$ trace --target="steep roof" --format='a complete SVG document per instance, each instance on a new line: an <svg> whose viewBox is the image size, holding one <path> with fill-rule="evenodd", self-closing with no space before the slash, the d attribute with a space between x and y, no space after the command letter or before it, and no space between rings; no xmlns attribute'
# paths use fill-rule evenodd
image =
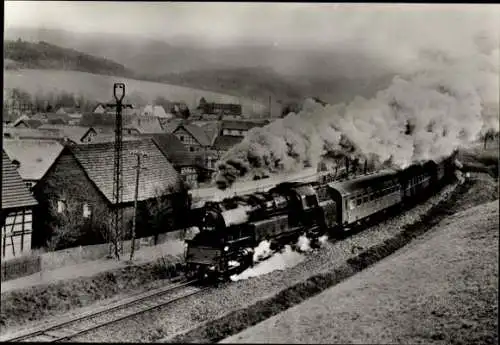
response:
<svg viewBox="0 0 500 345"><path fill-rule="evenodd" d="M170 133L165 133L163 134L154 134L149 136L154 142L162 152L175 167L183 167L196 165L196 155L193 154L193 152L189 152L182 142L174 135Z"/></svg>
<svg viewBox="0 0 500 345"><path fill-rule="evenodd" d="M179 126L182 122L182 119L178 119L176 118L172 119L168 119L160 118L160 121L163 131L167 133L171 133L175 131Z"/></svg>
<svg viewBox="0 0 500 345"><path fill-rule="evenodd" d="M21 207L28 207L37 205L37 202L31 194L22 180L14 165L11 162L7 154L2 149L2 188L1 192L2 202L2 210Z"/></svg>
<svg viewBox="0 0 500 345"><path fill-rule="evenodd" d="M146 153L147 157L141 158L141 165L142 169L140 175L138 201L146 200L157 196L156 192L161 192L170 187L178 190L180 183L180 177L171 164L150 138L137 141L124 141L122 154L123 164L123 203L133 202L135 185L136 171L134 167L137 163L136 156L132 154L134 150ZM114 143L96 143L98 144L76 145L69 147L74 156L81 165L90 179L103 194L109 202L114 203L113 197Z"/></svg>
<svg viewBox="0 0 500 345"><path fill-rule="evenodd" d="M226 151L230 149L232 147L240 143L243 139L243 137L233 136L218 136L215 141L213 146L215 150Z"/></svg>
<svg viewBox="0 0 500 345"><path fill-rule="evenodd" d="M110 132L104 132L102 133L98 133L92 140L92 142L88 143L80 143L81 145L85 144L102 143L114 143L115 138L115 134ZM137 136L131 135L123 135L122 138L123 141L132 141L141 140L141 138Z"/></svg>
<svg viewBox="0 0 500 345"><path fill-rule="evenodd" d="M18 171L23 180L40 180L45 174L62 152L64 146L54 140L46 140L28 139L16 140L4 139L3 144L4 149L11 161L16 160L21 164Z"/></svg>
<svg viewBox="0 0 500 345"><path fill-rule="evenodd" d="M45 130L45 131L38 129L26 128L4 127L4 138L27 138L50 139L61 139L65 136L59 131L53 131Z"/></svg>
<svg viewBox="0 0 500 345"><path fill-rule="evenodd" d="M33 119L24 120L24 122L29 126L27 127L33 128L37 128L44 124L43 123L41 120Z"/></svg>
<svg viewBox="0 0 500 345"><path fill-rule="evenodd" d="M81 143L82 138L90 131L94 129L91 127L77 126L65 125L45 124L39 127L40 130L57 130L61 132L64 137L68 137L71 140L77 143Z"/></svg>
<svg viewBox="0 0 500 345"><path fill-rule="evenodd" d="M163 106L159 105L151 105L151 104L145 106L141 113L141 115L146 116L154 116L162 118L171 118L174 116L171 114L167 114L164 109Z"/></svg>
<svg viewBox="0 0 500 345"><path fill-rule="evenodd" d="M159 118L154 116L144 116L138 117L133 119L131 125L124 126L127 128L133 128L137 129L139 133L144 134L162 133L164 132Z"/></svg>
<svg viewBox="0 0 500 345"><path fill-rule="evenodd" d="M249 130L255 127L261 127L267 124L266 122L262 121L248 121L228 120L224 120L221 125L221 129L225 129L244 130Z"/></svg>
<svg viewBox="0 0 500 345"><path fill-rule="evenodd" d="M220 126L219 122L215 121L213 121L208 122L203 122L205 123L199 125L205 132L210 141L210 144L213 145L220 131Z"/></svg>
<svg viewBox="0 0 500 345"><path fill-rule="evenodd" d="M181 128L183 128L194 137L196 141L198 141L200 145L205 146L210 146L211 144L211 140L207 134L204 130L204 129L198 126L190 124L182 124L173 132L175 132Z"/></svg>

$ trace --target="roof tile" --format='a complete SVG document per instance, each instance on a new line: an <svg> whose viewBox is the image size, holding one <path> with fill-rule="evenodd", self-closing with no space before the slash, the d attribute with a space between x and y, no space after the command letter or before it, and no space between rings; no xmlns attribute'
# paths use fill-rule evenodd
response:
<svg viewBox="0 0 500 345"><path fill-rule="evenodd" d="M44 140L30 139L14 140L4 139L3 144L4 150L11 160L16 160L20 163L19 172L23 180L40 180L45 174L59 156L63 149L63 145L54 140Z"/></svg>
<svg viewBox="0 0 500 345"><path fill-rule="evenodd" d="M37 205L37 202L26 187L15 167L11 162L7 154L2 150L3 159L2 168L2 190L1 194L2 200L2 210L21 207L28 207Z"/></svg>
<svg viewBox="0 0 500 345"><path fill-rule="evenodd" d="M170 187L177 191L180 186L180 177L171 164L150 138L137 141L124 141L122 154L123 164L123 202L133 202L134 198L134 193L136 173L135 167L137 163L136 156L131 153L137 151L145 152L148 156L141 159L141 165L142 169L140 175L138 200L146 200L155 197L157 192L161 192ZM89 177L110 202L114 203L113 195L114 149L114 143L97 143L99 144L76 145L69 148L84 169Z"/></svg>

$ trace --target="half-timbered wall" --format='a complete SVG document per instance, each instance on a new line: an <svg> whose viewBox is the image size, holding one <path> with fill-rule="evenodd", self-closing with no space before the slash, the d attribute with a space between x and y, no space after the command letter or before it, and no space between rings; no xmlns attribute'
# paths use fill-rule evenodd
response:
<svg viewBox="0 0 500 345"><path fill-rule="evenodd" d="M185 146L189 151L194 152L202 150L202 146L199 143L190 133L186 131L182 128L180 128L173 133Z"/></svg>
<svg viewBox="0 0 500 345"><path fill-rule="evenodd" d="M196 169L192 167L182 167L181 170L181 175L183 179L189 186L193 188L197 188L197 184L198 176Z"/></svg>
<svg viewBox="0 0 500 345"><path fill-rule="evenodd" d="M31 251L32 225L32 209L28 208L11 212L7 214L2 230L1 239L1 254L3 259L11 258L19 255L19 254Z"/></svg>

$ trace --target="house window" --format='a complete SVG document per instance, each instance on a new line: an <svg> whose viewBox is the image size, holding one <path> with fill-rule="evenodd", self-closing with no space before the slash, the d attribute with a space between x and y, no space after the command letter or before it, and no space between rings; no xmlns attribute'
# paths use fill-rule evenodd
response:
<svg viewBox="0 0 500 345"><path fill-rule="evenodd" d="M63 213L65 211L66 207L65 202L62 200L58 200L57 205L57 212L59 213Z"/></svg>
<svg viewBox="0 0 500 345"><path fill-rule="evenodd" d="M181 135L179 138L179 139L182 143L184 140L184 136Z"/></svg>
<svg viewBox="0 0 500 345"><path fill-rule="evenodd" d="M91 214L91 212L90 205L88 203L84 203L83 206L83 217L85 218L89 218Z"/></svg>
<svg viewBox="0 0 500 345"><path fill-rule="evenodd" d="M192 146L190 146L189 150L191 151L189 152L194 152L195 150L196 149Z"/></svg>

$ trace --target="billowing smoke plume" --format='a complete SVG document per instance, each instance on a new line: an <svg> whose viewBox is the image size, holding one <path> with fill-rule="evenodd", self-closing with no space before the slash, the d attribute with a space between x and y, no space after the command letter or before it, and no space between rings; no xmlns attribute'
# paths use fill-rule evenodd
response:
<svg viewBox="0 0 500 345"><path fill-rule="evenodd" d="M240 274L231 276L231 280L235 281L242 280L262 275L278 270L284 270L294 266L301 262L305 259L305 256L292 250L291 246L286 245L283 251L275 254L268 259L264 261L258 263L254 266L244 271Z"/></svg>
<svg viewBox="0 0 500 345"><path fill-rule="evenodd" d="M318 241L321 246L325 246L328 240L328 236L326 235L322 235L324 236L320 236L318 240Z"/></svg>
<svg viewBox="0 0 500 345"><path fill-rule="evenodd" d="M440 158L449 154L457 147L469 144L487 131L498 131L499 77L498 73L499 49L488 41L477 39L476 50L471 56L456 56L432 49L421 50L417 62L417 71L408 76L397 76L386 90L379 91L373 99L356 98L349 104L326 105L310 100L306 101L301 112L275 121L265 127L252 129L241 143L230 150L220 161L216 180L219 186L228 186L237 179L249 178L257 174L270 174L297 171L309 166L315 167L325 157L349 156L376 167L386 164L400 169L416 161Z"/></svg>
<svg viewBox="0 0 500 345"><path fill-rule="evenodd" d="M297 248L302 252L306 252L311 250L310 242L309 238L306 237L308 236L302 235L298 238L297 244Z"/></svg>
<svg viewBox="0 0 500 345"><path fill-rule="evenodd" d="M267 258L272 255L273 252L270 248L270 242L265 240L261 242L260 242L258 246L254 249L253 260L255 262L257 262Z"/></svg>

